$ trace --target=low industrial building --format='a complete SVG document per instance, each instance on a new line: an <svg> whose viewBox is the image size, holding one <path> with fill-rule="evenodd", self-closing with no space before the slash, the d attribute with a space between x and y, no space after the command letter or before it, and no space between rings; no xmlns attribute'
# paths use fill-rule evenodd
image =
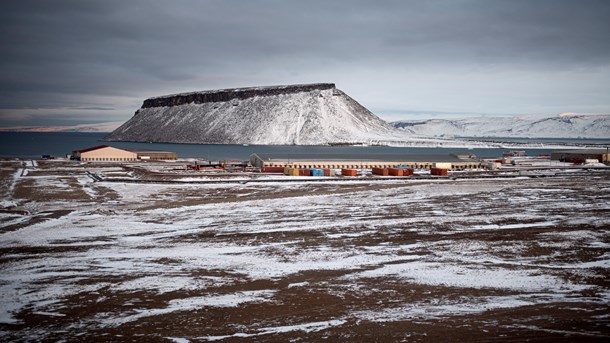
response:
<svg viewBox="0 0 610 343"><path fill-rule="evenodd" d="M77 160L84 161L133 161L137 160L137 154L133 152L104 145L100 145L102 146L98 146L86 149L74 151L72 153L72 158Z"/></svg>
<svg viewBox="0 0 610 343"><path fill-rule="evenodd" d="M250 164L258 168L269 167L273 167L339 169L343 168L360 169L403 167L417 169L430 169L442 163L446 168L457 170L485 168L485 164L480 161L473 159L462 159L449 155L411 155L389 154L360 154L356 155L332 154L301 154L279 155L259 155L255 153L250 156Z"/></svg>
<svg viewBox="0 0 610 343"><path fill-rule="evenodd" d="M128 151L136 153L138 157L138 159L143 160L177 160L177 153L175 152L155 150L131 149L125 149Z"/></svg>
<svg viewBox="0 0 610 343"><path fill-rule="evenodd" d="M551 160L555 160L563 162L582 163L588 160L596 160L602 163L607 163L610 161L609 157L609 153L608 149L576 149L572 150L568 150L556 151L551 153Z"/></svg>
<svg viewBox="0 0 610 343"><path fill-rule="evenodd" d="M125 149L121 149L105 145L102 145L86 149L73 151L71 155L72 159L83 161L92 161L119 162L143 160L163 160L168 159L173 160L177 159L177 154L174 152L151 150Z"/></svg>

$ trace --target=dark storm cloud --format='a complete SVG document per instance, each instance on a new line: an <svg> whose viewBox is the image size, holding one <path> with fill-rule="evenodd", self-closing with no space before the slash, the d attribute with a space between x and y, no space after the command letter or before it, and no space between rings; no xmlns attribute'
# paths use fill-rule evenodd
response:
<svg viewBox="0 0 610 343"><path fill-rule="evenodd" d="M478 1L460 2L455 1L446 3L429 2L419 15L408 10L400 20L400 14L392 16L393 21L385 26L389 32L385 37L385 46L395 45L401 55L418 59L424 56L438 62L449 62L454 61L474 63L531 63L536 65L557 64L607 64L610 50L610 40L607 35L610 25L606 19L610 13L608 3L588 1L578 2L542 1Z"/></svg>
<svg viewBox="0 0 610 343"><path fill-rule="evenodd" d="M127 119L145 97L176 92L227 87L304 82L337 82L344 90L357 92L359 100L377 107L403 106L396 99L405 83L399 79L418 77L410 73L446 70L447 77L436 80L448 84L465 82L456 70L505 72L534 70L542 76L559 72L602 69L606 72L610 59L610 2L606 1L353 1L22 1L4 1L0 13L1 45L0 94L1 126L19 117L12 109L49 109L49 116L57 108L117 108L112 114L99 112L110 120ZM383 98L384 88L395 89ZM435 106L421 102L418 107Z"/></svg>

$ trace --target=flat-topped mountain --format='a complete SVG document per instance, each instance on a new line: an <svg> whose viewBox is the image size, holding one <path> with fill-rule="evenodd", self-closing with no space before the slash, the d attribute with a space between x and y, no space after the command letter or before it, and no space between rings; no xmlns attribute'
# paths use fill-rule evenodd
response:
<svg viewBox="0 0 610 343"><path fill-rule="evenodd" d="M105 140L114 141L161 142L182 143L227 144L318 145L333 143L342 143L369 142L386 139L397 132L392 126L376 116L345 93L339 90L331 83L310 84L226 89L186 93L156 97L147 99L133 117L109 135Z"/></svg>

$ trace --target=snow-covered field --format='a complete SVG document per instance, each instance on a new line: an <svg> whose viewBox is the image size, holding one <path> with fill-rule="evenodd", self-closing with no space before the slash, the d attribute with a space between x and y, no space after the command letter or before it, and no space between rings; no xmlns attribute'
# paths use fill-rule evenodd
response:
<svg viewBox="0 0 610 343"><path fill-rule="evenodd" d="M4 341L206 341L254 340L259 341L375 341L458 341L468 339L561 340L607 340L610 333L610 172L601 171L543 178L448 180L409 180L235 184L175 184L95 182L86 175L87 168L76 164L40 162L37 166L5 161L1 164L0 259L0 339ZM98 173L121 174L121 168L108 166L89 170Z"/></svg>

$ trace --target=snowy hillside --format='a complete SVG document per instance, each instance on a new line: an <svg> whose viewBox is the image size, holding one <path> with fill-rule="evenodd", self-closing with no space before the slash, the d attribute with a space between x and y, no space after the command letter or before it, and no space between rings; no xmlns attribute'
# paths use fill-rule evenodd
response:
<svg viewBox="0 0 610 343"><path fill-rule="evenodd" d="M364 143L398 137L404 134L376 116L343 92L335 88L334 84L303 85L245 88L179 94L147 99L132 118L109 135L106 139L112 141L140 141L186 143L231 144L300 145L313 145L333 143Z"/></svg>
<svg viewBox="0 0 610 343"><path fill-rule="evenodd" d="M570 113L552 117L535 119L516 117L479 117L453 120L441 119L401 121L390 123L395 127L408 133L432 137L508 137L531 138L610 138L610 114L576 114Z"/></svg>

